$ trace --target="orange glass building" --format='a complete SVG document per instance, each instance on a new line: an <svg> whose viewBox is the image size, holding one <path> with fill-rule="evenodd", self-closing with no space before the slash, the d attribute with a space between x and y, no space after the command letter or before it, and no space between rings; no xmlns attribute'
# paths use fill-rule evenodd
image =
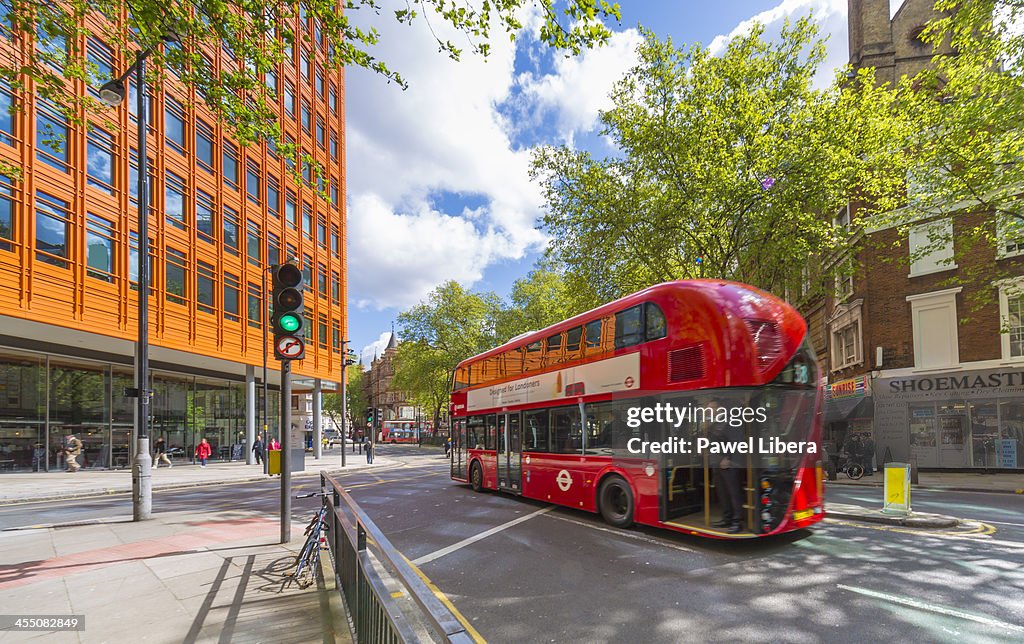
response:
<svg viewBox="0 0 1024 644"><path fill-rule="evenodd" d="M344 90L342 71L323 67L323 51L298 39L292 57L265 78L277 94L277 110L285 137L326 169L323 193L291 178L283 158L265 143L241 146L205 106L202 98L169 75L162 91L151 94L147 148L150 172L150 359L152 390L151 441L164 436L172 454L192 457L194 446L205 436L214 447L213 458L245 457L260 420L265 313L264 274L268 266L291 257L306 273L307 357L294 365L298 388L334 389L342 376L342 348L346 332ZM22 92L0 80L0 159L24 170L22 178L0 174L0 471L52 470L62 467L57 453L66 435L74 433L84 442L84 468L127 467L131 462L134 399L124 397L124 388L136 386L133 368L137 321L137 124L134 92L117 108L84 115L87 126L74 124L37 95L30 79ZM3 29L0 52L8 66L26 62L31 48L67 48L67 40ZM77 34L78 44L105 79L119 74L133 62L135 53L115 51L99 39ZM268 406L271 435L276 432L278 364L271 349ZM241 65L222 48L207 48L203 55L222 69ZM98 89L76 80L69 80L78 95ZM295 18L302 32L313 33L311 21Z"/></svg>

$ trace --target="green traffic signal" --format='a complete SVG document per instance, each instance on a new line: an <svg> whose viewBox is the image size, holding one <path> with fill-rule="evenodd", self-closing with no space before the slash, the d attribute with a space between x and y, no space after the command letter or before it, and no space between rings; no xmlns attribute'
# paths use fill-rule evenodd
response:
<svg viewBox="0 0 1024 644"><path fill-rule="evenodd" d="M302 326L302 322L297 315L290 314L283 314L278 320L278 324L281 329L287 332L293 332L298 330Z"/></svg>

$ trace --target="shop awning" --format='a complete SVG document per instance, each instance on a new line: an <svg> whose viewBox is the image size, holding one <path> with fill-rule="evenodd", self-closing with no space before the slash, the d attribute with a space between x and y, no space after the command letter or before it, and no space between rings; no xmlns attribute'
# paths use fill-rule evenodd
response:
<svg viewBox="0 0 1024 644"><path fill-rule="evenodd" d="M873 398L869 396L860 396L862 397L836 398L829 399L826 403L825 408L825 423L864 418L873 418L874 409L873 406Z"/></svg>

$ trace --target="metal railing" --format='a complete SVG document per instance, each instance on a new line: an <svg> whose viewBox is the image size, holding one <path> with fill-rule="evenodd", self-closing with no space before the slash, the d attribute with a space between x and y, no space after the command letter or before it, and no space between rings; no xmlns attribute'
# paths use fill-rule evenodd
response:
<svg viewBox="0 0 1024 644"><path fill-rule="evenodd" d="M425 640L462 644L474 641L463 625L430 589L413 567L335 479L325 472L321 472L321 491L331 493L326 495L328 528L327 538L340 592L347 606L358 642L377 643L418 642Z"/></svg>

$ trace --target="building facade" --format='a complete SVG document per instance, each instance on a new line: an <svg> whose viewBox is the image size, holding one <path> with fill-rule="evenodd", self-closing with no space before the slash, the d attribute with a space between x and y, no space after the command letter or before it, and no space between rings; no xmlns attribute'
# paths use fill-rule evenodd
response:
<svg viewBox="0 0 1024 644"><path fill-rule="evenodd" d="M959 212L943 218L909 222L906 232L892 226L860 230L851 257L856 270L836 280L832 295L804 306L827 378L826 441L834 455L854 433L872 437L875 448L875 462L911 462L923 468L1016 469L1024 460L1024 298L1016 285L1024 286L1024 249L1019 240L999 238L996 244L968 249L953 246L967 243L960 231L972 230L984 220L979 213ZM932 57L931 47L916 38L934 14L930 0L907 0L890 20L888 0L850 0L850 61L855 66L875 66L879 82L891 82L921 70ZM836 219L845 226L857 215L858 204L854 203ZM930 241L937 229L950 242L941 248Z"/></svg>
<svg viewBox="0 0 1024 644"><path fill-rule="evenodd" d="M298 39L291 57L265 78L276 94L276 109L285 138L324 168L323 189L293 179L286 161L266 142L242 146L206 107L201 96L170 74L161 91L150 94L148 120L150 275L149 322L152 399L151 438L165 437L173 452L189 455L204 436L214 447L214 457L237 457L251 438L254 423L245 419L254 409L259 423L265 405L271 432L276 428L278 365L270 351L267 400L261 400L267 267L291 258L306 274L307 357L293 366L301 388L319 380L329 389L342 378L342 339L346 334L344 88L342 71L325 68L322 49ZM134 352L138 318L137 117L134 95L117 108L80 113L81 124L66 118L37 93L30 78L20 90L0 80L0 160L24 171L22 177L0 175L0 471L49 470L61 467L56 454L64 436L73 432L85 442L85 467L123 467L132 461L133 400L123 390L134 385ZM69 37L106 79L117 75L134 61L134 52L116 51L96 37L82 33L61 37L5 30L0 35L0 54L10 66L26 61L33 48L69 47ZM241 69L241 63L221 47L203 47L202 55L219 69ZM309 19L295 18L298 33L320 34ZM96 91L80 80L67 80L76 95ZM86 25L89 34L103 33L96 25Z"/></svg>

